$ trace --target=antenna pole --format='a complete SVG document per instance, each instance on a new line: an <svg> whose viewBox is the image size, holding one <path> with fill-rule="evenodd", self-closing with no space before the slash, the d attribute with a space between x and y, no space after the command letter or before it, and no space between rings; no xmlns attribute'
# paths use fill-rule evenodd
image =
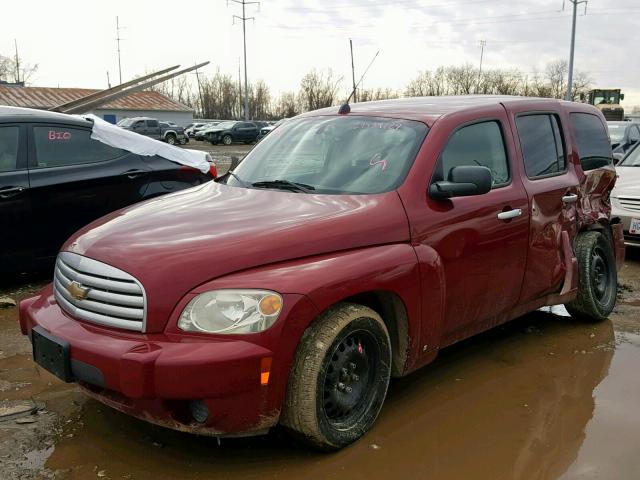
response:
<svg viewBox="0 0 640 480"><path fill-rule="evenodd" d="M483 55L484 49L486 45L486 40L482 40L479 42L481 49L480 62L479 67L478 80L477 82L476 93L479 93L480 87L481 77L482 71Z"/></svg>
<svg viewBox="0 0 640 480"><path fill-rule="evenodd" d="M352 39L349 39L351 56L352 79L353 90L354 92L353 96L354 98L354 102L357 102L357 95L355 79L354 59L353 54L353 48Z"/></svg>
<svg viewBox="0 0 640 480"><path fill-rule="evenodd" d="M14 39L15 49L15 56L16 72L15 76L16 76L15 80L17 84L18 83L20 82L20 70L19 65L20 67L19 60L18 50L17 43L17 39Z"/></svg>
<svg viewBox="0 0 640 480"><path fill-rule="evenodd" d="M577 9L578 5L584 3L585 5L585 14L586 12L586 4L589 2L586 0L568 0L572 5L573 9L572 18L572 27L569 62L568 73L568 82L566 95L565 99L568 101L572 101L573 75L574 62L575 40L576 29L577 15Z"/></svg>
<svg viewBox="0 0 640 480"><path fill-rule="evenodd" d="M117 44L118 63L119 75L119 83L122 84L121 58L120 41L121 40L120 35L119 18L120 17L116 16L116 22L117 38L116 36Z"/></svg>

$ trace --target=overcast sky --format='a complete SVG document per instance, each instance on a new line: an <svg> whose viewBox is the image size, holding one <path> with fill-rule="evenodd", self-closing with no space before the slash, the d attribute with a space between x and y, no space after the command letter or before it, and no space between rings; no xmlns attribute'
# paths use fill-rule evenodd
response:
<svg viewBox="0 0 640 480"><path fill-rule="evenodd" d="M451 64L478 63L480 55L479 40L487 40L483 68L518 68L525 72L541 71L550 60L568 57L571 23L570 2L562 9L562 0L265 0L259 5L247 5L247 15L256 19L246 23L249 79L264 79L275 93L286 90L297 90L301 77L312 68L330 68L344 79L345 91L351 78L348 38L353 38L356 69L358 78L378 49L381 53L362 83L366 87L403 88L418 71ZM239 60L242 55L242 26L231 15L241 15L241 6L229 0L166 1L162 0L55 1L18 0L3 6L0 34L0 53L12 56L17 38L21 58L28 63L37 63L39 68L31 84L44 86L107 88L107 69L113 83L117 83L116 14L120 19L123 81L145 72L176 64L187 66L208 60L212 63L204 70L207 74L218 68L237 77ZM596 87L622 88L626 95L625 106L640 105L640 0L590 0L585 17L583 4L579 7L575 67L589 73Z"/></svg>

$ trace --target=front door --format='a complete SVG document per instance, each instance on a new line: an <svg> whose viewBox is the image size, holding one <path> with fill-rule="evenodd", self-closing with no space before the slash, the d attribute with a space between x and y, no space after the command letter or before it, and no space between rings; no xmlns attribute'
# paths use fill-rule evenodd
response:
<svg viewBox="0 0 640 480"><path fill-rule="evenodd" d="M514 108L511 120L517 140L517 145L524 163L524 184L529 196L530 227L527 265L521 297L521 303L537 299L551 293L558 293L563 285L567 268L571 268L572 253L570 248L577 230L576 211L579 181L572 164L567 161L565 134L566 128L558 111L534 112Z"/></svg>
<svg viewBox="0 0 640 480"><path fill-rule="evenodd" d="M427 144L431 135L435 140L444 132L453 131L438 154L431 182L448 180L451 169L458 166L471 165L485 165L492 171L493 185L491 192L480 195L447 199L433 199L426 195L423 207L408 205L408 212L412 227L412 241L429 247L436 252L444 274L444 312L441 324L437 329L438 338L423 338L423 343L447 345L500 322L517 303L525 267L528 230L527 198L518 169L513 169L515 153L506 113L500 105L483 111L484 119L465 124L465 117L451 117L440 122L442 127L427 136ZM426 303L433 295L433 287L423 284L423 293ZM432 313L424 312L427 317Z"/></svg>
<svg viewBox="0 0 640 480"><path fill-rule="evenodd" d="M28 194L29 186L27 164L26 129L22 124L0 124L0 272L14 271L29 268L31 261L32 236L29 231L31 223L30 206Z"/></svg>

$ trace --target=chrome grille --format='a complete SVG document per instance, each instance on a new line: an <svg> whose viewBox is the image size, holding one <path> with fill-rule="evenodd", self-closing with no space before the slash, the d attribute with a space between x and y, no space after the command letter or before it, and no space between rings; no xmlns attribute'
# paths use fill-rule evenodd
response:
<svg viewBox="0 0 640 480"><path fill-rule="evenodd" d="M629 210L640 211L640 197L619 197L618 200L621 206L624 208Z"/></svg>
<svg viewBox="0 0 640 480"><path fill-rule="evenodd" d="M82 320L106 326L139 331L144 331L146 322L146 299L144 290L139 281L129 274L125 272L98 261L69 252L61 252L57 258L54 276L54 295L59 305L68 313ZM79 299L70 294L74 287L82 291L84 298Z"/></svg>

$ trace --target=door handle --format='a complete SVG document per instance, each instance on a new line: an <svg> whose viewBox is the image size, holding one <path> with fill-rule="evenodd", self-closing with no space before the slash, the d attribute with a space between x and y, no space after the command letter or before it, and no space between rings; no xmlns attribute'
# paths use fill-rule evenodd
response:
<svg viewBox="0 0 640 480"><path fill-rule="evenodd" d="M512 209L514 210L504 211L497 214L497 218L500 220L507 220L518 217L522 215L522 209Z"/></svg>
<svg viewBox="0 0 640 480"><path fill-rule="evenodd" d="M576 194L569 194L562 197L562 202L565 203L573 203L577 202L578 198L578 195Z"/></svg>
<svg viewBox="0 0 640 480"><path fill-rule="evenodd" d="M25 188L21 186L16 186L18 187L8 187L4 189L0 189L0 197L1 199L5 199L13 197L22 193L25 189Z"/></svg>
<svg viewBox="0 0 640 480"><path fill-rule="evenodd" d="M148 174L149 172L145 170L139 170L134 169L126 171L122 174L125 175L130 179L134 179L140 176Z"/></svg>

